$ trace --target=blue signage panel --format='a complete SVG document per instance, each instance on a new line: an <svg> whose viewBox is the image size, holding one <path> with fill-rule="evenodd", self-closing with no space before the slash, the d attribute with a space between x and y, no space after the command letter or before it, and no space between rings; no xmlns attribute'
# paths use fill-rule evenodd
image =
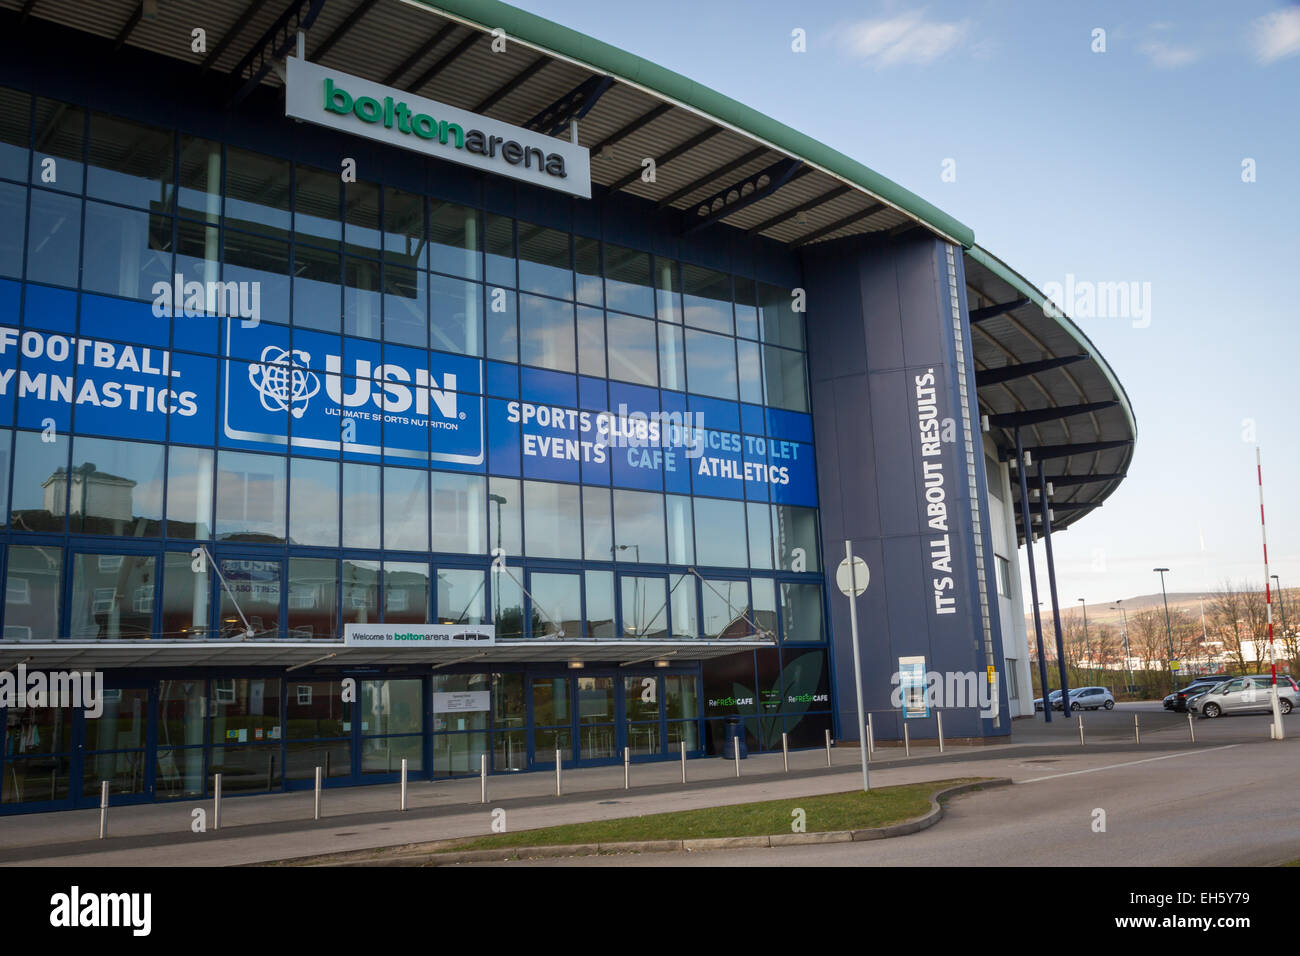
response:
<svg viewBox="0 0 1300 956"><path fill-rule="evenodd" d="M302 454L426 461L437 467L519 477L808 506L817 504L812 446L802 439L806 417L788 413L779 422L778 436L741 433L740 405L610 382L608 408L577 407L576 377L523 368L520 399L486 398L484 360L231 317L224 320L220 358L168 349L167 321L150 316L148 304L82 296L81 336L10 323L0 325L0 408L17 408L11 415L20 427L44 428L50 419L58 429L144 440L298 452ZM605 391L603 381L583 380L583 404ZM174 340L181 340L180 325L212 321L200 316L174 322ZM124 331L140 333L131 345L117 340Z"/></svg>

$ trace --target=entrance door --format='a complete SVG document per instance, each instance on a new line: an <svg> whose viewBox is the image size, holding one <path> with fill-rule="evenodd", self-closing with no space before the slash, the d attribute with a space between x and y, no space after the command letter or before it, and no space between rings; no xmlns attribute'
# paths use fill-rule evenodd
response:
<svg viewBox="0 0 1300 956"><path fill-rule="evenodd" d="M560 751L563 761L570 764L574 758L574 716L572 680L566 676L546 676L532 675L530 681L532 724L532 764L536 767L554 767L556 751Z"/></svg>
<svg viewBox="0 0 1300 956"><path fill-rule="evenodd" d="M633 758L654 759L661 757L664 751L663 705L662 682L656 673L625 675L623 679L623 695L624 729L626 744Z"/></svg>
<svg viewBox="0 0 1300 956"><path fill-rule="evenodd" d="M151 684L132 687L105 689L99 715L95 718L83 710L75 724L78 743L80 786L75 794L78 807L99 807L102 781L108 781L112 805L144 802L152 799L154 786L148 757L153 753L151 725L156 707L156 690Z"/></svg>
<svg viewBox="0 0 1300 956"><path fill-rule="evenodd" d="M578 730L578 761L585 763L611 761L622 758L618 747L615 693L616 678L612 676L593 675L576 678Z"/></svg>

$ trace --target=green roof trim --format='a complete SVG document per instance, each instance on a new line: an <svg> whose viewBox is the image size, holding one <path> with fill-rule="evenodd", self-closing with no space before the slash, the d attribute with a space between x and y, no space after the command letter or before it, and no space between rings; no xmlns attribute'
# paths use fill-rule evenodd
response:
<svg viewBox="0 0 1300 956"><path fill-rule="evenodd" d="M409 0L430 9L479 26L488 31L499 28L511 37L657 93L768 143L779 150L820 167L910 214L941 234L967 248L974 246L974 230L920 197L860 163L787 126L707 87L637 56L497 0Z"/></svg>
<svg viewBox="0 0 1300 956"><path fill-rule="evenodd" d="M1118 399L1127 419L1133 439L1137 438L1137 425L1128 397L1113 371L1087 336L1065 315L1053 316L1044 311L1044 316L1054 321L1074 339L1100 368ZM984 266L1041 309L1046 304L1046 297L1030 282L1000 259L978 245L967 248L967 254L974 260Z"/></svg>

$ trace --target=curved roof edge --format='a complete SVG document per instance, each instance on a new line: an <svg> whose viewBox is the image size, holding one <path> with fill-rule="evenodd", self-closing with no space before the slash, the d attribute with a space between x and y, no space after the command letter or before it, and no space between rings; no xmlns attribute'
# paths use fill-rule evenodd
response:
<svg viewBox="0 0 1300 956"><path fill-rule="evenodd" d="M735 100L633 54L497 0L403 0L407 3L441 12L489 31L500 27L509 36L656 93L764 141L778 149L816 165L908 213L964 247L974 246L974 230L925 200L855 160Z"/></svg>
<svg viewBox="0 0 1300 956"><path fill-rule="evenodd" d="M1137 424L1128 396L1112 369L1084 332L1074 324L1071 319L1054 308L1050 311L1045 308L1046 298L1034 285L1000 259L980 246L974 244L966 251L969 255L1009 284L1041 309L1045 317L1057 322L1083 348L1102 371L1124 410L1133 438L1137 439Z"/></svg>

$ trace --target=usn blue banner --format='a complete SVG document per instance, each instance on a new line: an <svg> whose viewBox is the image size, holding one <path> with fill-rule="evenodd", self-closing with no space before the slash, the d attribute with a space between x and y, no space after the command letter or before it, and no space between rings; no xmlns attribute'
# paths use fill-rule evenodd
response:
<svg viewBox="0 0 1300 956"><path fill-rule="evenodd" d="M581 410L558 402L544 377L576 378L527 368L516 399L485 395L485 362L479 359L264 323L247 326L238 318L224 319L221 358L168 349L165 320L134 338L150 344L124 344L102 333L111 315L115 339L124 331L141 332L148 305L82 296L81 335L0 323L0 424L145 440L275 451L294 449L306 455L430 463L435 468L810 506L817 504L812 445L792 438L749 434L749 414L742 432L738 405L591 379L607 408L596 407L585 388ZM807 416L767 409L771 431L803 437Z"/></svg>

